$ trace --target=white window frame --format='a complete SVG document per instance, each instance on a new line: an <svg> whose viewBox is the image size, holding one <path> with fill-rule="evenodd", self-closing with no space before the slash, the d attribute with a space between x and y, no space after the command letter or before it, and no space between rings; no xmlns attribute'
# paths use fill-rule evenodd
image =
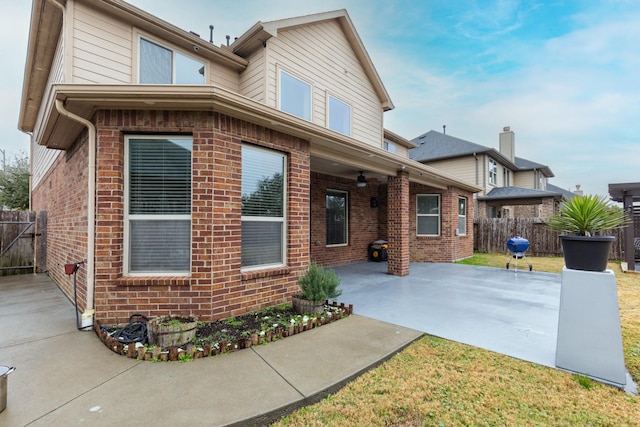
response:
<svg viewBox="0 0 640 427"><path fill-rule="evenodd" d="M283 160L283 183L282 187L283 195L282 217L247 216L241 215L241 221L281 223L282 234L281 237L282 240L281 257L282 262L247 266L241 266L241 272L260 270L270 268L274 268L286 266L288 247L287 234L288 190L287 167L288 159L286 154L273 149L269 149L243 142L242 149L249 149L281 156Z"/></svg>
<svg viewBox="0 0 640 427"><path fill-rule="evenodd" d="M462 196L458 196L458 235L467 235L467 227L468 205L468 199ZM464 204L464 212L462 215L460 212L460 204L462 201ZM464 230L460 230L460 226L461 220L464 225Z"/></svg>
<svg viewBox="0 0 640 427"><path fill-rule="evenodd" d="M441 201L441 194L416 194L416 236L428 236L432 237L441 235L441 214L442 210ZM423 214L419 213L418 208L418 201L420 197L436 197L438 202L438 214ZM420 217L437 217L437 223L438 229L437 233L433 234L421 234L417 231L419 230L418 223Z"/></svg>
<svg viewBox="0 0 640 427"><path fill-rule="evenodd" d="M129 158L129 139L135 139L158 140L173 139L171 140L181 139L194 141L192 136L160 135L126 135L124 146L125 161L124 174L124 220L123 235L124 239L123 248L123 275L128 277L167 276L189 276L191 273L191 266L193 259L193 253L191 252L192 234L192 214L184 215L151 215L129 214L130 179L129 174L130 159ZM135 272L130 272L130 241L131 237L130 222L136 220L189 220L190 226L190 261L188 271L181 272L171 271ZM191 178L191 185L193 185L193 154L191 160L192 167Z"/></svg>
<svg viewBox="0 0 640 427"><path fill-rule="evenodd" d="M278 71L278 94L277 98L278 102L278 109L284 112L308 121L312 121L313 113L313 86L310 82L303 79L283 69L279 68ZM308 86L309 90L309 101L307 106L308 112L308 117L291 112L283 110L282 105L282 84L283 80L282 77L284 73L289 77L296 80L301 83Z"/></svg>
<svg viewBox="0 0 640 427"><path fill-rule="evenodd" d="M325 239L326 247L339 247L348 246L349 242L349 193L343 190L327 189L325 195L325 210L327 210L326 203L327 196L332 195L344 195L345 203L345 211L344 213L345 217L344 232L345 238L345 242L341 243L336 243L328 244L328 234ZM325 217L325 231L328 224L328 217Z"/></svg>
<svg viewBox="0 0 640 427"><path fill-rule="evenodd" d="M172 52L172 83L156 83L158 84L177 85L175 84L194 85L194 86L201 85L206 85L208 73L207 63L197 56L190 55L181 50L174 47L158 41L151 37L149 37L143 34L138 34L138 39L136 48L137 50L137 78L138 84L140 84L141 66L141 50L140 48L142 40L156 45ZM177 75L176 65L178 60L176 60L177 54L199 63L202 65L202 69L203 83L194 83L190 84L184 83L176 83Z"/></svg>
<svg viewBox="0 0 640 427"><path fill-rule="evenodd" d="M497 163L494 159L490 158L489 157L489 161L488 174L489 184L496 185L497 185Z"/></svg>
<svg viewBox="0 0 640 427"><path fill-rule="evenodd" d="M343 100L331 94L327 94L326 105L326 126L330 129L348 136L351 136L352 132L352 112L353 110L351 105ZM331 121L331 101L337 102L348 109L348 128L346 132L344 132L341 130L333 127Z"/></svg>
<svg viewBox="0 0 640 427"><path fill-rule="evenodd" d="M383 149L391 153L396 153L397 151L397 147L395 143L390 142L386 140L383 141Z"/></svg>

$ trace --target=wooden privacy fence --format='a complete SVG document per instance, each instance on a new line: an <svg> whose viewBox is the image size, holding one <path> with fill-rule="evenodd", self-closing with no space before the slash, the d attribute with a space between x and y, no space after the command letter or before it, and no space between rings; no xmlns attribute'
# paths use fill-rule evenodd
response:
<svg viewBox="0 0 640 427"><path fill-rule="evenodd" d="M45 270L46 245L46 223L47 217L46 212L6 211L0 211L0 276L26 273L41 272Z"/></svg>
<svg viewBox="0 0 640 427"><path fill-rule="evenodd" d="M508 239L517 236L527 239L531 245L525 254L535 256L562 256L562 249L559 237L559 233L549 230L544 219L536 218L517 219L513 218L485 218L474 220L474 251L490 253L509 253L506 244ZM610 252L610 259L617 260L623 259L623 229L605 231L601 234L617 236Z"/></svg>

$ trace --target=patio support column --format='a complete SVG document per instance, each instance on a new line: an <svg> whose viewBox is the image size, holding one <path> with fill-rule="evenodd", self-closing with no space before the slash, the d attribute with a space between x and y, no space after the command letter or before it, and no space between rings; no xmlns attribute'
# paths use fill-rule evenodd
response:
<svg viewBox="0 0 640 427"><path fill-rule="evenodd" d="M388 217L387 221L388 231L388 274L399 276L409 276L410 256L409 219L409 171L399 170L397 176L388 176Z"/></svg>

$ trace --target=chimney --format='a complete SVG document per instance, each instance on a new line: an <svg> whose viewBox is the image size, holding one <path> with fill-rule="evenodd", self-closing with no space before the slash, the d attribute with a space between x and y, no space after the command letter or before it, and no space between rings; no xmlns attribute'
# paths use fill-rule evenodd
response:
<svg viewBox="0 0 640 427"><path fill-rule="evenodd" d="M573 192L575 196L583 196L584 193L583 192L581 189L581 185L577 184L576 187L576 188Z"/></svg>
<svg viewBox="0 0 640 427"><path fill-rule="evenodd" d="M499 150L501 154L502 154L513 163L515 163L515 135L513 131L511 131L509 126L503 127L503 132L499 134Z"/></svg>

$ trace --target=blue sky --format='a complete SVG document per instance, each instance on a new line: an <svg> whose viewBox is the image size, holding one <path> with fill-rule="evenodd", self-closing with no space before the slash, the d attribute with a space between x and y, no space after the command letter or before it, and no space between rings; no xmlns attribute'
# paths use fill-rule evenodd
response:
<svg viewBox="0 0 640 427"><path fill-rule="evenodd" d="M510 126L516 135L516 155L549 166L556 176L550 182L565 189L574 189L578 183L587 194L607 194L609 183L640 181L640 3L634 0L574 1L553 0L529 1L501 0L326 0L320 1L274 0L219 1L215 0L129 0L132 4L182 28L195 31L208 40L210 23L215 26L214 43L225 43L224 35L239 36L258 21L266 21L343 8L347 10L396 107L393 111L385 113L385 128L411 139L431 129L441 131L444 124L448 134L494 148L498 148L498 135L504 126ZM0 148L12 155L28 149L28 137L17 130L17 125L30 13L30 1L0 0L3 13L0 19L1 74Z"/></svg>

